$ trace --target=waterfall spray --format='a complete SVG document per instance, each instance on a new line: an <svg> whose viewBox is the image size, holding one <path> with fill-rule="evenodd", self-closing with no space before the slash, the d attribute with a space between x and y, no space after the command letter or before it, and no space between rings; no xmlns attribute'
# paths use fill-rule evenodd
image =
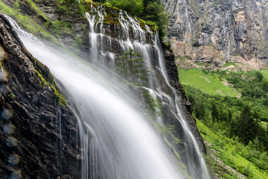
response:
<svg viewBox="0 0 268 179"><path fill-rule="evenodd" d="M119 23L122 30L120 35L117 39L107 36L103 29L104 11L96 8L96 15L86 14L89 24L89 31L90 47L89 58L91 63L74 56L62 49L53 47L41 41L19 28L15 21L9 18L13 27L18 33L20 38L28 50L39 60L49 68L55 77L64 87L66 96L73 104L80 128L81 152L83 160L82 167L82 179L173 179L186 178L188 175L177 165L178 161L165 142L155 129L151 126L151 122L147 120L146 111L141 108L135 94L127 85L121 83L122 78L115 74L115 69L99 68L98 63L105 64L109 56L115 64L117 58L112 49L111 40L118 41L122 51L131 50L140 53L142 57L148 78L148 84L140 88L147 91L152 98L156 100L160 100L162 106L167 105L171 114L175 116L176 121L182 126L188 148L186 159L189 175L195 178L207 179L210 178L203 158L195 138L191 132L180 108L179 99L175 89L170 85L160 44L158 39L158 35L150 31L148 26L142 28L136 19L131 17L125 12L121 11L119 18ZM161 127L165 127L165 119L163 115L155 115L156 120ZM104 48L104 39L109 39L108 47ZM147 43L147 39L151 39L151 43ZM193 155L197 155L197 160Z"/></svg>

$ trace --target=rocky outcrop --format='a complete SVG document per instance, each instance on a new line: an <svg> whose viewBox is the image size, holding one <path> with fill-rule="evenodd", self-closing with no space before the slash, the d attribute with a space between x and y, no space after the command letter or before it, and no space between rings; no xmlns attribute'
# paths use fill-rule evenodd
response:
<svg viewBox="0 0 268 179"><path fill-rule="evenodd" d="M155 33L147 31L144 22L140 21L141 27L145 30L145 34L136 27L132 28L128 25L136 26L133 22L129 23L131 19L137 23L133 18L129 18L125 15L119 16L120 11L105 7L96 7L89 5L81 4L82 9L76 4L71 4L77 1L64 1L48 0L42 1L33 0L36 4L43 14L35 10L26 3L23 4L33 11L32 15L27 8L20 9L20 13L27 14L31 17L49 32L59 37L64 44L68 46L73 46L77 45L83 51L87 53L91 50L94 39L90 39L88 35L89 25L84 11L90 12L91 17L97 14L96 18L95 31L98 35L95 49L100 49L99 56L103 59L110 59L117 71L124 73L128 72L129 76L124 75L129 83L135 84L140 89L149 86L148 73L153 71L147 71L143 67L145 63L143 58L141 52L145 57L147 51L149 56L153 57L151 62L156 74L152 73L156 79L161 81L161 88L172 97L169 98L163 97L162 105L159 104L160 99L156 100L147 94L140 92L141 100L144 100L144 95L147 95L147 102L151 108L163 108L163 115L164 123L172 128L163 136L173 143L176 148L181 151L182 160L186 163L188 157L197 158L192 156L196 155L192 146L191 141L187 145L187 138L183 130L183 126L179 123L178 118L174 114L175 109L171 109L175 99L173 92L166 83L164 78L159 69L159 63L157 59L158 53L156 49L152 47L154 38L149 39ZM61 161L65 164L54 163L49 160L52 158L46 157L45 164L41 163L37 167L44 172L39 178L45 178L63 175L77 176L78 174L71 171L77 171L78 166L73 164L79 159L73 158L66 160L71 154L78 155L77 151L73 144L75 138L71 138L67 142L65 138L69 137L68 130L60 138L56 124L50 130L55 131L55 139L63 138L61 145L66 146L71 145L69 149L61 153L50 153L47 151L42 155L48 155L48 153L54 156L66 157L57 161ZM66 113L64 120L61 117L60 123L63 128L60 132L67 130L67 126L71 130L70 134L77 132L77 128L74 122L73 117L68 109L57 105L62 100L57 100L53 98L55 102L51 101L55 91L48 92L50 88L43 87L39 97L30 93L30 95L35 96L36 100L43 102L41 108L36 107L33 113L34 120L30 119L27 124L31 127L30 122L36 120L40 123L43 113L40 113L40 109L44 110L48 107L49 112L53 117L46 119L42 125L46 129L45 124L50 124L57 120L58 115ZM202 145L202 140L196 128L195 122L188 111L184 106L187 104L183 90L178 81L177 69L174 61L174 57L168 49L165 48L166 60L169 76L172 81L172 85L177 89L180 97L180 101L185 118L189 121L192 130L202 147L202 150L205 151L204 145ZM22 81L20 85L20 94L25 87L24 93L18 96L28 95L27 90L29 85L39 85L34 81L27 82ZM52 141L53 137L48 137L49 140L44 140L45 145L54 146L48 151L57 151L56 141ZM140 53L134 53L134 51L129 49L133 48L133 44L129 43L134 40L142 43L136 43L136 47ZM40 78L41 82L45 79L45 84L54 84L51 77ZM38 77L45 76L42 69L38 64L38 67L34 66L41 73L37 73ZM34 79L36 78L27 75L23 75L16 78L23 78L23 80ZM27 56L33 64L38 63L23 49ZM130 29L124 29L118 19L122 17L121 22L127 21L125 27ZM27 72L27 68L17 72L23 74ZM43 145L36 146L36 150L42 150ZM69 165L74 167L68 171L67 161ZM28 162L23 165L24 166L28 172ZM32 131L37 135L40 134L29 128L26 129ZM9 4L14 8L15 2ZM105 12L101 20L101 12ZM46 164L52 162L51 167ZM31 176L26 172L24 176ZM69 121L65 125L63 121ZM23 26L23 22L18 22ZM44 35L42 33L34 35ZM28 103L28 108L32 108ZM188 151L191 155L186 155ZM34 140L30 137L29 141ZM38 86L34 88L39 90ZM147 42L147 46L143 45ZM47 92L44 95L43 91ZM65 4L60 2L67 2ZM15 99L19 101L22 99ZM34 94L40 94L35 92Z"/></svg>
<svg viewBox="0 0 268 179"><path fill-rule="evenodd" d="M249 68L257 69L268 65L268 28L267 24L268 20L268 0L161 0L165 6L170 18L169 28L168 29L173 51L180 60L185 58L200 62L207 62L211 63L216 62L215 66L223 64L227 62L232 62L245 64Z"/></svg>
<svg viewBox="0 0 268 179"><path fill-rule="evenodd" d="M203 140L197 128L196 123L191 114L192 112L191 104L186 97L186 95L182 85L180 84L179 79L177 67L175 61L175 56L170 48L171 47L166 46L163 44L162 44L164 52L165 59L168 75L170 80L170 84L176 89L179 95L180 99L181 105L180 104L184 116L188 123L190 127L192 132L197 140L197 141L199 144L200 148L203 153L206 153L206 148Z"/></svg>
<svg viewBox="0 0 268 179"><path fill-rule="evenodd" d="M0 12L10 16L16 20L18 24L26 30L34 34L50 41L53 41L59 44L63 44L74 51L77 55L84 56L84 52L88 53L91 46L89 43L88 33L89 29L89 24L85 14L87 11L92 15L98 14L98 11L106 11L106 15L103 16L104 24L97 24L96 31L98 33L103 33L107 35L102 38L104 45L108 45L111 43L113 47L113 51L118 52L120 47L120 45L116 38L118 37L127 38L121 36L123 29L122 30L119 23L120 9L109 7L97 2L91 3L82 0L78 3L80 1L67 0L69 1L46 0L42 1L38 0L32 0L32 3L28 3L31 1L26 1L4 0L3 2L7 7L8 11L6 11L0 6ZM145 27L145 21L139 20L143 27ZM132 33L129 34L131 39L135 38ZM31 21L34 23L29 25L27 21ZM25 18L18 18L18 16L25 16ZM99 29L101 25L103 29ZM14 11L16 13L10 13Z"/></svg>
<svg viewBox="0 0 268 179"><path fill-rule="evenodd" d="M35 179L42 178L52 179L59 178L79 178L80 172L80 160L79 137L78 126L74 115L61 95L48 69L37 61L24 47L7 21L4 16L0 15L0 97L0 160L0 175L2 179L13 178Z"/></svg>

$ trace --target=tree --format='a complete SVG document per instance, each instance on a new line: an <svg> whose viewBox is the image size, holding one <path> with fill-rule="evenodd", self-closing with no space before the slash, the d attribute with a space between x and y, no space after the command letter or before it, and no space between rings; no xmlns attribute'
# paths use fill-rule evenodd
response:
<svg viewBox="0 0 268 179"><path fill-rule="evenodd" d="M237 128L235 132L238 137L239 135L240 140L244 143L247 144L254 139L255 139L256 136L258 131L258 124L256 119L258 118L258 114L257 113L253 113L252 114L251 109L247 104L243 109L241 113L240 118L238 122Z"/></svg>
<svg viewBox="0 0 268 179"><path fill-rule="evenodd" d="M213 103L212 106L212 113L211 111L212 118L214 121L218 120L219 114L218 108L217 107L215 103Z"/></svg>
<svg viewBox="0 0 268 179"><path fill-rule="evenodd" d="M265 99L264 97L263 105L268 106L268 97L267 95Z"/></svg>
<svg viewBox="0 0 268 179"><path fill-rule="evenodd" d="M195 106L195 113L196 117L200 120L204 118L206 112L205 109L204 105L201 101L201 103L197 103Z"/></svg>
<svg viewBox="0 0 268 179"><path fill-rule="evenodd" d="M262 88L264 92L265 90L267 93L268 89L268 81L264 81L262 84Z"/></svg>
<svg viewBox="0 0 268 179"><path fill-rule="evenodd" d="M228 121L232 121L233 116L231 110L228 110Z"/></svg>
<svg viewBox="0 0 268 179"><path fill-rule="evenodd" d="M134 15L138 16L142 14L144 9L143 2L143 0L107 0L107 3L110 3L111 5L119 8L125 10L132 15Z"/></svg>
<svg viewBox="0 0 268 179"><path fill-rule="evenodd" d="M256 80L257 78L258 82L261 82L264 78L263 74L261 72L257 71L255 74L256 76Z"/></svg>
<svg viewBox="0 0 268 179"><path fill-rule="evenodd" d="M144 0L144 8L143 19L146 19L144 20L155 22L159 29L160 37L162 37L165 35L166 27L167 29L168 18L164 8L159 0Z"/></svg>

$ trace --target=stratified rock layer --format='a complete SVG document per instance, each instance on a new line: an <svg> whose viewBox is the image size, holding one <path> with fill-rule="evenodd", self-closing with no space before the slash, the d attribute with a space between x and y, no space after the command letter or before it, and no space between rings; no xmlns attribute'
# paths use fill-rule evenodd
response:
<svg viewBox="0 0 268 179"><path fill-rule="evenodd" d="M34 179L41 179L45 178L50 179L54 179L61 176L79 178L80 172L80 162L79 137L77 122L72 112L59 92L57 87L48 69L40 63L28 53L7 21L4 16L0 15L0 60L0 135L0 173L1 179L13 178Z"/></svg>
<svg viewBox="0 0 268 179"><path fill-rule="evenodd" d="M162 0L170 17L169 32L169 37L171 40L173 50L176 56L185 57L195 61L216 62L216 65L219 65L223 62L229 61L243 63L252 68L257 69L268 64L268 28L267 24L268 20L268 0Z"/></svg>

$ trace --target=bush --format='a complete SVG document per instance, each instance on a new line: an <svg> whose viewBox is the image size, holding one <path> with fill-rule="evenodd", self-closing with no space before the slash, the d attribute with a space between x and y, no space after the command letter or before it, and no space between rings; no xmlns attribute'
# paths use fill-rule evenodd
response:
<svg viewBox="0 0 268 179"><path fill-rule="evenodd" d="M143 4L143 0L107 0L107 3L110 3L112 6L125 10L132 15L139 16L143 13L144 8Z"/></svg>
<svg viewBox="0 0 268 179"><path fill-rule="evenodd" d="M260 82L264 79L264 77L262 73L258 71L257 71L255 75L256 75L256 79Z"/></svg>
<svg viewBox="0 0 268 179"><path fill-rule="evenodd" d="M168 18L164 8L161 4L160 0L106 0L106 3L110 5L111 6L116 7L122 9L126 11L133 16L137 16L144 20L150 24L152 24L157 25L159 31L160 37L160 38L164 37L167 26L168 20ZM103 2L103 0L98 0L99 2Z"/></svg>
<svg viewBox="0 0 268 179"><path fill-rule="evenodd" d="M163 6L161 4L159 0L144 0L144 11L143 16L142 18L148 21L148 20L154 22L155 22L159 29L160 37L164 37L168 22L168 18Z"/></svg>

